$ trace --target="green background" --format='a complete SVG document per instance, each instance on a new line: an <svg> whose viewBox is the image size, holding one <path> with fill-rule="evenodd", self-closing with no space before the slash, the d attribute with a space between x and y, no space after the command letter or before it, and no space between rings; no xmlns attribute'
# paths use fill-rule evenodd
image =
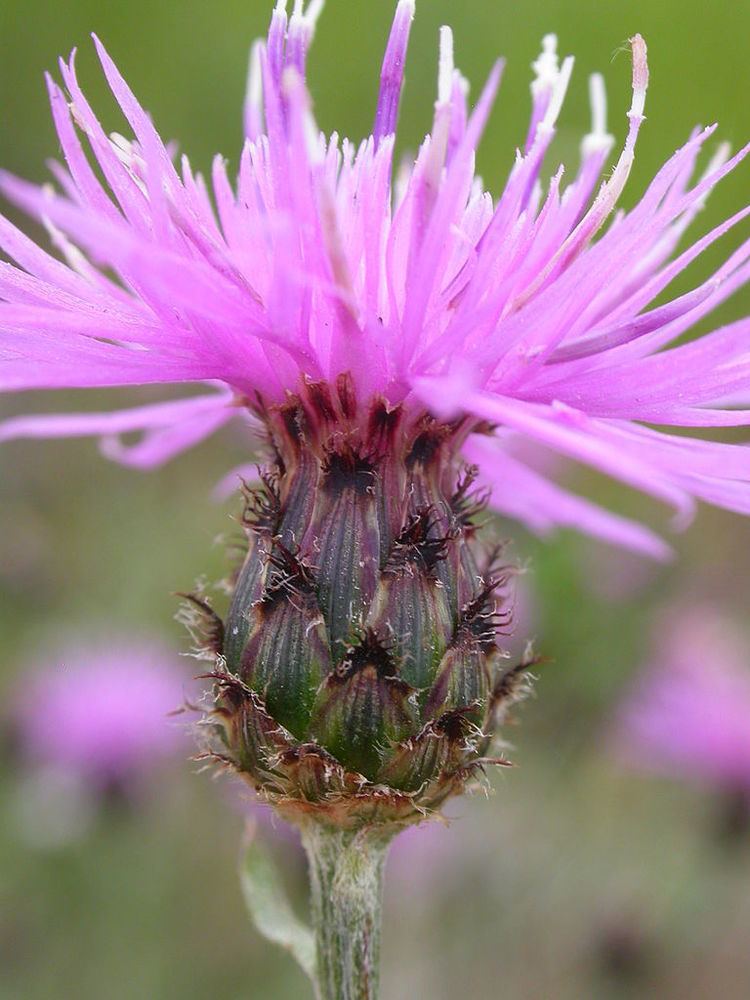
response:
<svg viewBox="0 0 750 1000"><path fill-rule="evenodd" d="M676 539L676 565L646 573L630 557L566 534L544 545L508 524L518 558L531 564L532 632L551 659L513 734L517 768L493 779L495 793L451 806L458 819L416 866L394 864L387 886L384 997L598 998L619 997L740 998L750 996L750 836L729 850L714 837L720 797L708 790L620 773L604 751L607 722L620 691L650 649L652 624L671 602L712 603L746 629L750 559L750 526L738 518L704 509L689 533ZM257 939L243 911L234 873L242 822L226 788L178 761L138 810L105 809L85 839L55 851L32 850L4 822L0 831L0 996L11 998L302 998L307 987L288 959ZM171 595L201 574L218 579L227 566L218 536L232 532L232 506L210 502L211 485L246 456L242 436L229 433L149 476L121 469L100 459L92 442L16 443L0 451L0 683L6 702L39 644L73 627L84 636L102 626L161 632L174 646L184 644ZM455 29L457 63L478 89L496 54L508 56L507 72L478 165L491 189L497 190L527 129L529 68L544 32L557 31L562 53L574 52L577 63L555 150L570 161L588 124L586 75L602 69L610 87L610 129L622 140L629 97L629 59L622 45L637 30L649 41L651 91L626 206L695 124L720 120L720 136L737 147L750 138L750 6L736 3L463 0L418 0L402 119L401 146L413 149L429 124L436 72L438 25L448 21ZM174 137L202 170L218 150L236 162L248 44L265 29L270 10L266 0L111 4L6 0L0 11L0 165L30 178L45 180L44 161L57 152L41 74L77 44L83 85L110 130L123 128L96 68L88 32L97 31L165 137ZM311 85L320 126L359 138L372 122L378 69L392 10L390 0L329 0L310 62ZM748 202L750 168L743 166L719 187L695 227L700 232ZM155 391L4 399L3 412L159 398ZM597 498L668 528L665 512L583 472L577 483ZM8 810L19 790L11 747L1 768L0 796ZM643 572L647 581L632 596L607 598L605 581ZM695 266L694 282L747 234L747 227ZM294 853L284 853L291 887L303 897L303 872ZM723 309L722 320L750 313L750 294L743 292Z"/></svg>

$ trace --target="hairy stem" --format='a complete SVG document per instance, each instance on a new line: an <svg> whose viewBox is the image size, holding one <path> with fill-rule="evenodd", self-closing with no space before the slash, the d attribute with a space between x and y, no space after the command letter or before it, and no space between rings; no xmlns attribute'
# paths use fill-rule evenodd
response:
<svg viewBox="0 0 750 1000"><path fill-rule="evenodd" d="M316 991L318 1000L377 1000L379 985L379 961L383 871L386 855L393 832L383 828L363 828L355 832L335 829L312 823L303 830L303 841L309 860L311 891L311 909L316 948Z"/></svg>

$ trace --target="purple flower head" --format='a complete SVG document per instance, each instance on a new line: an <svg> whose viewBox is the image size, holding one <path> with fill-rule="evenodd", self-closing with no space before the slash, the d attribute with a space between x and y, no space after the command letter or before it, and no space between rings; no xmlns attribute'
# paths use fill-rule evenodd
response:
<svg viewBox="0 0 750 1000"><path fill-rule="evenodd" d="M99 434L108 456L143 469L163 462L258 403L276 404L308 383L335 385L345 375L361 403L379 397L417 415L426 408L442 419L464 414L478 433L465 436L464 457L479 466L496 508L542 532L563 524L663 559L669 550L653 533L564 490L513 454L513 440L523 436L667 502L686 523L697 499L739 512L750 513L750 453L745 445L709 441L650 427L717 428L750 423L749 322L746 318L689 343L673 344L750 277L750 241L745 242L704 282L664 303L663 294L690 263L750 213L746 207L681 251L677 245L715 185L747 155L747 146L731 157L722 145L703 167L697 163L715 127L695 131L665 163L633 209L618 210L642 124L648 80L646 47L640 35L632 38L633 84L625 143L612 159L603 79L591 77L592 128L582 141L580 163L567 182L560 167L546 186L540 180L573 67L572 57L558 64L555 36L547 36L533 71L530 130L501 193L493 199L475 173L475 155L503 73L499 61L472 108L466 81L454 67L451 29L442 28L435 121L414 162L393 171L394 137L414 0L399 0L385 55L372 135L357 143L318 133L305 83L306 58L321 3L278 0L266 40L253 45L239 176L229 179L224 159L216 157L210 180L193 173L186 157L177 163L97 38L101 66L134 137L107 136L78 85L73 58L60 64L63 88L48 78L52 110L65 162L53 168L58 192L3 175L0 184L6 196L45 224L58 255L51 256L4 219L0 221L0 246L15 263L0 264L0 388L8 390L180 383L209 385L207 393L118 412L22 417L0 424L0 438ZM118 435L142 430L139 443L127 447Z"/></svg>
<svg viewBox="0 0 750 1000"><path fill-rule="evenodd" d="M618 757L629 765L690 780L700 780L727 791L743 791L750 799L750 647L734 625L708 607L697 605L677 610L661 631L650 662L621 706L613 735L613 743Z"/></svg>
<svg viewBox="0 0 750 1000"><path fill-rule="evenodd" d="M55 767L103 790L113 787L131 790L138 787L158 765L170 757L186 756L189 744L177 723L167 715L182 705L184 676L175 657L156 642L112 637L106 643L70 645L50 654L23 675L22 683L13 705L13 725L25 760L36 767Z"/></svg>

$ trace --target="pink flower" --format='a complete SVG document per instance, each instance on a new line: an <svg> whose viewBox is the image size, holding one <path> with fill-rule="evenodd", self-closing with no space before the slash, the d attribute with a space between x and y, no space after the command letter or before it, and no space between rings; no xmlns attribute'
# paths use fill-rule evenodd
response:
<svg viewBox="0 0 750 1000"><path fill-rule="evenodd" d="M447 873L460 866L459 832L456 826L443 825L437 822L430 822L407 829L396 838L389 859L387 871L393 893L401 898L412 894L416 885L445 882Z"/></svg>
<svg viewBox="0 0 750 1000"><path fill-rule="evenodd" d="M750 213L744 208L679 253L676 246L715 185L746 156L747 146L731 158L723 145L702 169L696 163L715 128L696 130L658 172L635 208L617 211L643 121L648 77L645 42L633 37L633 89L625 143L611 165L603 80L591 77L592 128L582 142L580 166L567 184L560 167L544 190L541 176L573 67L572 57L559 64L551 35L534 67L530 129L503 190L494 200L474 172L475 153L501 81L502 63L498 61L472 110L467 104L468 84L454 68L451 31L442 28L435 121L415 160L393 175L394 136L414 0L399 0L386 52L372 135L358 143L319 135L305 84L305 59L322 2L295 2L291 17L278 0L267 39L252 48L240 173L230 181L223 158L216 157L210 182L193 173L186 157L177 164L97 38L101 66L135 138L106 135L76 80L73 57L60 67L64 89L48 79L52 111L66 164L53 167L60 194L2 175L4 194L45 224L60 258L48 254L6 220L0 220L0 246L16 264L0 264L0 388L7 390L207 382L208 393L123 411L15 418L0 426L0 438L99 435L106 455L142 469L157 465L247 412L247 401L279 402L305 380L331 382L347 372L361 401L375 397L447 418L467 414L475 430L488 422L495 435L469 435L464 456L480 467L496 508L542 532L565 525L664 559L670 550L654 533L563 489L512 453L515 439L528 438L670 504L685 524L699 499L740 513L750 513L750 454L746 445L714 442L649 427L716 428L750 423L750 320L744 319L676 347L678 339L750 277L750 240L743 243L707 280L659 305L654 303L697 257ZM125 446L119 435L142 430L139 443Z"/></svg>
<svg viewBox="0 0 750 1000"><path fill-rule="evenodd" d="M168 757L188 755L189 744L175 719L168 716L184 702L184 676L174 656L153 641L113 638L94 644L71 644L47 656L35 666L25 670L13 707L13 724L24 759L35 766L54 766L100 788L138 786Z"/></svg>
<svg viewBox="0 0 750 1000"><path fill-rule="evenodd" d="M696 605L677 610L661 630L651 660L621 706L614 734L614 743L618 757L630 765L693 780L698 779L727 790L742 791L750 797L750 646L734 625L708 607Z"/></svg>

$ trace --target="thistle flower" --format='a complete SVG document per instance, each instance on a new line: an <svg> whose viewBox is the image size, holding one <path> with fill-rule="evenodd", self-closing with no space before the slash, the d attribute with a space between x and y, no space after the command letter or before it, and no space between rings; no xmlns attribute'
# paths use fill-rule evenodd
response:
<svg viewBox="0 0 750 1000"><path fill-rule="evenodd" d="M566 524L663 559L669 550L652 532L564 491L519 459L512 446L520 436L600 470L673 506L684 522L698 499L741 512L750 512L750 454L746 446L700 440L647 426L712 428L748 424L750 410L734 407L750 390L746 319L682 346L669 346L750 277L750 240L742 245L706 282L662 305L652 303L697 256L750 213L747 207L674 257L679 240L712 189L746 154L720 149L696 180L696 161L714 128L697 131L663 166L633 210L616 213L643 120L648 76L645 42L633 37L633 93L625 144L602 182L614 141L607 132L604 81L591 78L592 130L583 140L579 172L565 187L561 168L544 191L540 178L574 64L570 57L559 64L553 35L534 64L530 129L503 191L494 202L474 172L475 154L499 85L503 63L497 63L472 110L466 80L454 69L451 31L442 29L435 121L415 160L393 177L394 136L414 0L400 0L385 55L372 135L357 145L318 134L305 82L306 57L322 2L277 3L267 40L252 47L245 117L246 139L234 185L221 158L215 160L210 184L172 156L99 41L95 40L104 73L135 138L106 135L77 83L73 58L59 67L67 93L49 79L52 109L66 165L53 167L61 194L3 175L0 184L8 198L44 222L63 260L52 257L3 220L0 241L13 261L0 270L0 386L6 390L206 382L210 393L114 413L15 418L0 427L3 438L101 434L105 454L136 467L155 466L242 414L267 438L269 463L245 499L248 549L225 625L198 599L218 692L213 717L222 741L208 751L241 772L279 807L316 813L341 826L378 818L409 822L462 788L486 759L493 730L522 690L525 661L508 671L501 654L509 572L479 536L477 519L486 503L539 529ZM117 435L140 430L144 438L129 447Z"/></svg>
<svg viewBox="0 0 750 1000"><path fill-rule="evenodd" d="M166 716L183 701L183 675L173 654L152 638L110 634L103 640L57 640L54 650L42 650L25 666L14 687L6 693L4 717L18 760L18 782L10 801L9 814L25 844L42 849L58 848L85 836L110 800L136 805L155 787L167 764L185 756L187 742L184 733Z"/></svg>
<svg viewBox="0 0 750 1000"><path fill-rule="evenodd" d="M740 793L750 807L750 670L748 666L748 644L736 626L710 606L695 604L673 610L668 619L660 624L650 660L620 706L612 738L619 759L633 767L705 784L724 792Z"/></svg>
<svg viewBox="0 0 750 1000"><path fill-rule="evenodd" d="M175 657L157 641L111 636L100 642L63 644L25 669L18 693L11 697L11 725L24 760L33 768L52 767L77 777L97 793L110 790L136 791L164 759L178 756L184 749L184 735L167 717L183 700L183 678Z"/></svg>
<svg viewBox="0 0 750 1000"><path fill-rule="evenodd" d="M531 127L503 191L494 202L474 173L475 154L501 79L498 61L472 110L466 80L454 69L451 31L441 30L438 90L433 126L414 162L393 176L394 137L414 0L399 0L385 56L372 134L358 145L318 134L305 82L306 57L322 2L278 0L266 42L253 46L238 178L231 183L223 159L215 159L210 184L172 156L99 41L94 39L104 72L134 137L107 136L78 85L73 58L60 66L65 91L49 79L50 101L66 165L53 167L61 194L2 174L0 186L9 198L45 224L62 260L48 254L6 221L0 222L0 244L13 262L0 268L0 387L9 390L204 382L210 393L113 413L15 418L0 427L2 438L99 434L107 456L143 468L157 465L243 414L266 439L268 463L247 495L243 519L249 546L224 623L200 596L191 600L215 685L207 755L238 771L286 816L301 825L310 861L316 956L295 924L293 949L326 998L376 995L379 895L385 845L394 831L436 810L488 763L493 732L523 691L530 657L510 669L502 656L510 572L480 534L478 519L486 502L540 530L566 524L663 559L669 550L652 532L562 490L520 459L512 447L519 436L587 464L673 506L684 523L699 500L750 513L750 467L748 447L670 433L650 426L713 428L748 424L749 375L746 319L679 347L673 342L750 277L750 241L743 243L707 281L660 306L653 303L697 256L750 213L747 207L674 256L681 237L713 187L748 153L719 151L695 180L696 162L713 129L698 131L663 166L633 210L616 213L644 118L648 71L644 41L633 37L633 94L624 146L605 176L611 147L602 77L591 78L592 130L583 140L580 169L567 186L559 169L544 192L540 177L572 71L572 58L559 64L551 35L533 69ZM126 446L119 435L142 430L139 443Z"/></svg>

